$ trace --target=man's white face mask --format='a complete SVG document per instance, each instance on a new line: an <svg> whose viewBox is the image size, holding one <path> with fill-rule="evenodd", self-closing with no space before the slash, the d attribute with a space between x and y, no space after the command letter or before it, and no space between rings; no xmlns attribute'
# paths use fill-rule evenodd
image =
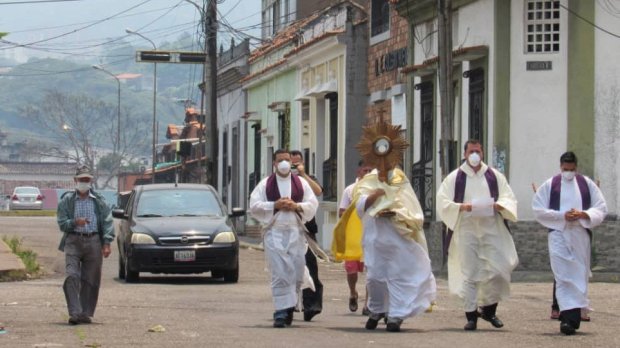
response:
<svg viewBox="0 0 620 348"><path fill-rule="evenodd" d="M574 179L576 173L574 172L576 171L562 171L562 178L565 180L570 181Z"/></svg>
<svg viewBox="0 0 620 348"><path fill-rule="evenodd" d="M78 182L76 185L76 189L81 193L85 193L90 190L91 186L91 183L89 182Z"/></svg>
<svg viewBox="0 0 620 348"><path fill-rule="evenodd" d="M289 161L283 160L277 164L277 169L280 174L284 175L288 175L290 172L291 168L291 164Z"/></svg>
<svg viewBox="0 0 620 348"><path fill-rule="evenodd" d="M470 154L468 158L468 163L469 163L471 167L476 167L480 164L481 160L480 154L474 152Z"/></svg>

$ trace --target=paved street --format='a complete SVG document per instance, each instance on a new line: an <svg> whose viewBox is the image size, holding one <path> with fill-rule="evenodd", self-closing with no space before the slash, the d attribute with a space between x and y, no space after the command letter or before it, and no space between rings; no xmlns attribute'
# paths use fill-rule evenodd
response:
<svg viewBox="0 0 620 348"><path fill-rule="evenodd" d="M465 320L458 301L448 295L446 280L438 279L438 305L432 313L405 321L402 333L387 333L382 325L375 331L368 331L363 328L366 319L359 314L351 314L347 307L348 292L341 264L320 264L320 274L325 286L324 312L309 323L296 319L290 329L272 329L272 310L268 274L264 270L265 265L262 250L246 249L241 250L241 272L239 284L227 284L211 280L208 275L183 277L142 274L142 282L128 285L117 279L117 256L115 248L111 257L104 262L103 284L98 308L92 325L68 326L66 309L62 289L62 254L56 250L60 234L56 228L54 218L24 218L2 217L0 221L0 235L21 236L25 245L38 253L48 275L42 279L24 282L0 283L0 320L8 331L0 336L1 347L230 347L460 347L620 347L620 339L617 334L620 309L620 284L592 283L591 290L593 307L592 322L583 324L577 336L567 337L559 334L559 322L548 320L551 283L514 283L512 299L500 305L498 313L505 324L504 329L494 329L487 323L480 320L478 332L463 332ZM157 325L161 325L166 332L147 332Z"/></svg>

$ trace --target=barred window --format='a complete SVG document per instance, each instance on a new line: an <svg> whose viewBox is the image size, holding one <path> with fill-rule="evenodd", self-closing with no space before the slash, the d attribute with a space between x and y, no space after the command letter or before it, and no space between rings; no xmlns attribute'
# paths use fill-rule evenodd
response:
<svg viewBox="0 0 620 348"><path fill-rule="evenodd" d="M548 53L559 52L560 44L560 1L556 0L526 0L525 5L525 53Z"/></svg>

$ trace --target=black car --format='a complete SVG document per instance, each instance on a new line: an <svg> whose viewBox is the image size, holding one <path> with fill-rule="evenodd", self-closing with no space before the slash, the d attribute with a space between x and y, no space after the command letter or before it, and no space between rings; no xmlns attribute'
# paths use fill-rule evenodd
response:
<svg viewBox="0 0 620 348"><path fill-rule="evenodd" d="M233 209L233 213L229 215L216 190L209 185L193 184L154 184L137 186L131 191L124 209L113 209L113 216L119 219L117 240L119 249L119 278L129 282L139 281L139 272L188 274L193 273L211 272L213 278L223 278L227 282L237 282L239 275L239 240L230 218L244 215L245 211L241 209Z"/></svg>

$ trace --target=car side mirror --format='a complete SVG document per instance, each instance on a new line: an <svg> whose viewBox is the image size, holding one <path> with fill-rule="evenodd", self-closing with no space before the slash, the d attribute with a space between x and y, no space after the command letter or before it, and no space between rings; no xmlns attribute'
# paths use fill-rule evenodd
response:
<svg viewBox="0 0 620 348"><path fill-rule="evenodd" d="M112 211L112 215L114 218L123 219L127 220L127 216L124 209L113 209Z"/></svg>
<svg viewBox="0 0 620 348"><path fill-rule="evenodd" d="M234 207L236 208L232 208L232 212L228 215L232 218L234 218L247 215L246 214L246 210L240 207Z"/></svg>

